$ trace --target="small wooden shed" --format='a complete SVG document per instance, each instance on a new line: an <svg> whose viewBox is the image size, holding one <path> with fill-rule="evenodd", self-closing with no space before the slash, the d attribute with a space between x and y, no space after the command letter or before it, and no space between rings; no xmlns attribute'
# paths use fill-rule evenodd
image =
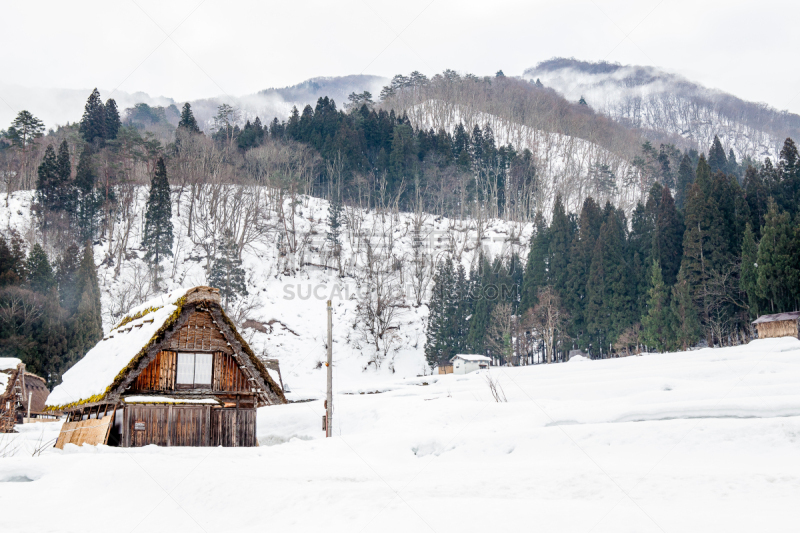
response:
<svg viewBox="0 0 800 533"><path fill-rule="evenodd" d="M756 320L752 322L757 328L759 339L782 337L788 336L800 338L800 310L793 312L781 313L761 316Z"/></svg>
<svg viewBox="0 0 800 533"><path fill-rule="evenodd" d="M26 371L26 365L16 358L0 358L0 432L14 432L14 425L23 423L29 413L32 418L38 416L44 411L49 392L45 379L35 374Z"/></svg>
<svg viewBox="0 0 800 533"><path fill-rule="evenodd" d="M492 360L486 356L471 354L458 354L449 360L453 368L452 374L464 374L483 369L488 369Z"/></svg>
<svg viewBox="0 0 800 533"><path fill-rule="evenodd" d="M65 412L67 417L55 447L62 448L66 444L106 444L127 447L134 447L152 444L163 446L256 446L256 408L286 402L282 389L270 375L264 363L252 351L221 308L219 290L201 286L177 290L135 308L74 366L64 374L62 383L54 389L48 400L49 408Z"/></svg>

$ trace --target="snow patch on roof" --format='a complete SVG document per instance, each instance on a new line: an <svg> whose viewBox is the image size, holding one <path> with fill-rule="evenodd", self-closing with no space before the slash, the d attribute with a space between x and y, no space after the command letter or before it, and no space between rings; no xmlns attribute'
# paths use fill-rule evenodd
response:
<svg viewBox="0 0 800 533"><path fill-rule="evenodd" d="M756 320L751 323L755 324L773 322L783 321L790 320L796 320L800 319L800 311L793 312L789 312L767 315L762 315Z"/></svg>
<svg viewBox="0 0 800 533"><path fill-rule="evenodd" d="M123 401L128 404L135 403L150 403L173 404L207 404L220 405L222 402L214 398L201 398L197 399L162 396L132 396L124 397Z"/></svg>
<svg viewBox="0 0 800 533"><path fill-rule="evenodd" d="M93 396L104 394L117 376L150 341L167 320L177 309L177 302L192 288L181 288L160 296L132 309L125 318L79 361L63 375L61 384L54 388L47 399L47 406L63 406L87 400ZM144 314L140 318L131 319L138 314ZM148 309L156 309L145 314Z"/></svg>
<svg viewBox="0 0 800 533"><path fill-rule="evenodd" d="M459 358L466 361L475 362L479 362L483 361L487 362L491 362L491 358L486 356L470 354L458 354L451 358L451 363L454 359Z"/></svg>
<svg viewBox="0 0 800 533"><path fill-rule="evenodd" d="M21 362L21 360L17 358L11 357L0 357L0 371L11 370L16 369Z"/></svg>

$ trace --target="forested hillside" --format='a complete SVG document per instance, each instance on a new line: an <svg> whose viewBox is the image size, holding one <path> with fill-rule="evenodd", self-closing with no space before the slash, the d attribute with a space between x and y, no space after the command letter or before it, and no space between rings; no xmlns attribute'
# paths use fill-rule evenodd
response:
<svg viewBox="0 0 800 533"><path fill-rule="evenodd" d="M5 196L0 254L0 337L3 355L18 356L54 382L101 334L125 312L157 292L186 283L218 285L236 323L251 322L253 342L291 355L283 345L319 348L313 333L287 326L279 313L267 324L264 309L281 309L278 293L301 282L330 287L350 284L358 290L340 299L353 330L340 338L366 368L424 372L460 352L482 353L511 364L563 360L571 348L583 348L596 357L707 345L737 344L753 337L749 321L759 313L796 309L800 303L800 163L795 142L786 138L775 161L741 161L716 138L696 151L663 141L657 147L632 129L536 83L498 75L481 79L448 71L429 79L418 73L395 77L376 98L368 91L351 93L343 107L327 96L284 117L246 119L231 105L219 105L210 131L204 132L189 103L164 114L138 106L122 110L93 91L78 122L47 132L33 113L21 111L0 139L0 160ZM172 120L176 126L155 131L143 117ZM424 359L429 367L401 364L397 357ZM291 310L302 316L306 304L295 301ZM288 334L274 343L276 323Z"/></svg>

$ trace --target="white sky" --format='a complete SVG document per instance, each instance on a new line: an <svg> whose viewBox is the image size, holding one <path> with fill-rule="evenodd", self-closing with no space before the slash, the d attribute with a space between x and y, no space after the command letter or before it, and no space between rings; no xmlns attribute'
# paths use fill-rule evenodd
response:
<svg viewBox="0 0 800 533"><path fill-rule="evenodd" d="M52 2L32 1L4 2L0 8L0 82L21 86L76 89L107 88L102 98L110 97L109 88L173 97L179 101L226 94L243 95L270 87L291 85L312 77L363 73L390 76L416 69L430 75L447 68L484 75L502 68L507 75L520 75L524 69L553 56L657 66L749 100L766 102L774 107L800 113L800 69L796 69L798 2L766 0L760 2L659 0L620 1L414 0L395 1L241 0L164 0ZM19 109L19 103L3 95L0 83L0 119Z"/></svg>

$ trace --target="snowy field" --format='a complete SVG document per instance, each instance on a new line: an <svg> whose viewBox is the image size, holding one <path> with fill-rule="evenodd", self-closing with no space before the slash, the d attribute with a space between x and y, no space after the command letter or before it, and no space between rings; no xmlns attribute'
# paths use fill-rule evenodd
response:
<svg viewBox="0 0 800 533"><path fill-rule="evenodd" d="M549 366L497 368L464 376L451 375L376 381L377 394L349 394L335 373L335 438L324 439L321 429L322 404L319 400L260 409L258 421L259 447L246 449L68 447L62 451L50 448L33 457L37 442L56 438L57 424L29 425L0 443L8 456L0 459L0 494L4 532L199 531L400 531L709 532L798 531L800 510L800 340L786 338L755 341L747 346L599 361L578 360ZM487 375L499 382L508 402L494 402L487 384Z"/></svg>

